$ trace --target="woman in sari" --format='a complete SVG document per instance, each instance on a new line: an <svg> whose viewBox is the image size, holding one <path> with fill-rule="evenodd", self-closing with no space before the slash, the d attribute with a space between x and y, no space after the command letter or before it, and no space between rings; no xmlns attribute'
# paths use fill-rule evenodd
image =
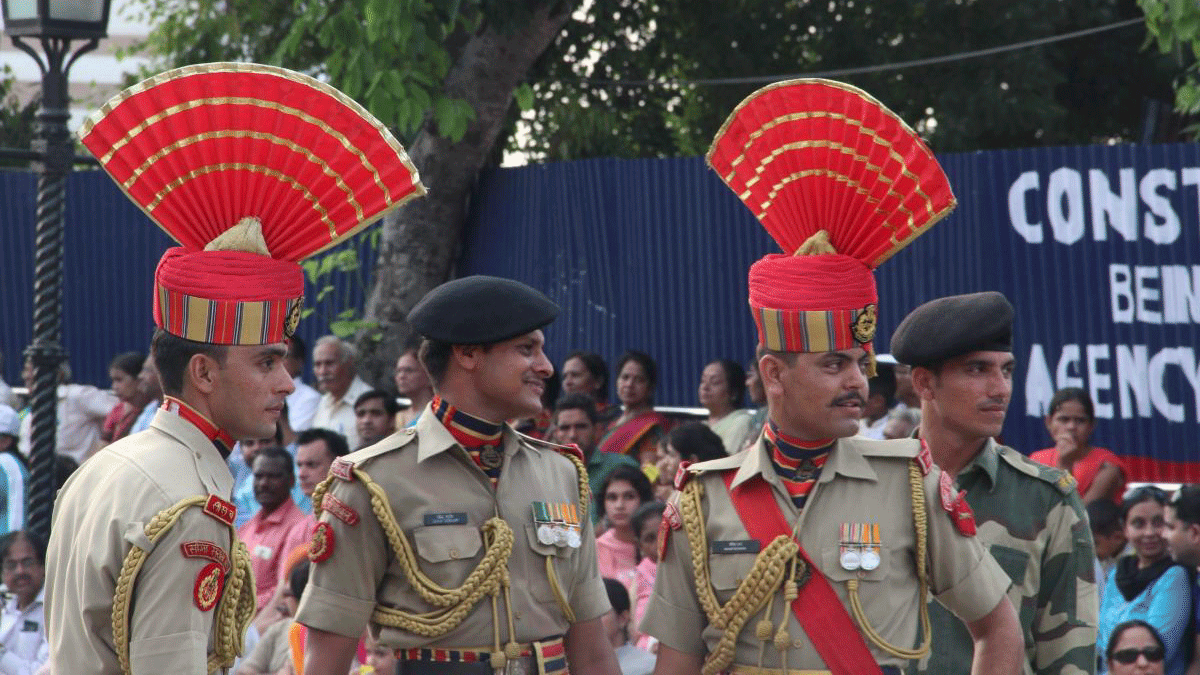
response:
<svg viewBox="0 0 1200 675"><path fill-rule="evenodd" d="M618 362L617 394L624 411L610 426L598 445L600 451L630 455L644 467L653 467L656 461L658 440L669 428L669 419L653 409L653 395L657 377L657 366L652 357L642 352L628 351Z"/></svg>

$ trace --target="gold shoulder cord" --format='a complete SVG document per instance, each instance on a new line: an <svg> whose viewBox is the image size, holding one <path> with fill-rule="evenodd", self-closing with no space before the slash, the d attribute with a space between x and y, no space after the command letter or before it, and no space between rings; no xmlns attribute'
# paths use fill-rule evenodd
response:
<svg viewBox="0 0 1200 675"><path fill-rule="evenodd" d="M570 460L575 466L577 473L579 496L579 523L583 523L589 518L588 509L591 502L591 494L587 471L585 463L572 453L566 452L559 453ZM553 556L547 555L545 559L546 573L552 590L563 614L568 623L575 623L576 617L563 591L553 564Z"/></svg>
<svg viewBox="0 0 1200 675"><path fill-rule="evenodd" d="M232 559L232 569L216 611L214 627L215 638L214 653L209 656L207 666L209 673L231 666L243 649L243 641L246 629L253 617L256 606L249 556L245 546L237 537L235 528L230 524ZM136 579L145 561L148 551L134 545L124 559L116 584L112 614L113 639L122 673L131 675L130 656L129 615ZM203 507L208 500L208 496L198 496L185 499L155 515L143 529L151 543L156 543L179 519L188 507Z"/></svg>
<svg viewBox="0 0 1200 675"><path fill-rule="evenodd" d="M713 590L708 564L708 548L702 510L703 487L701 481L692 480L683 489L680 502L681 519L689 541L698 599L710 623L723 631L717 646L706 658L701 671L702 675L713 675L727 669L735 657L736 640L749 618L767 605L767 616L756 625L756 637L764 643L771 639L785 657L792 641L786 630L788 623L786 606L777 632L769 617L776 590L784 583L784 600L789 604L798 596L798 580L803 577L802 562L798 554L799 546L789 535L779 535L758 554L749 572L726 604L720 605ZM916 561L919 584L920 622L924 636L923 644L917 650L906 650L890 644L871 627L859 600L857 578L846 581L852 614L868 639L887 653L906 659L919 659L929 652L931 635L927 602L928 585L926 569L927 528L923 475L914 460L909 468L917 552Z"/></svg>

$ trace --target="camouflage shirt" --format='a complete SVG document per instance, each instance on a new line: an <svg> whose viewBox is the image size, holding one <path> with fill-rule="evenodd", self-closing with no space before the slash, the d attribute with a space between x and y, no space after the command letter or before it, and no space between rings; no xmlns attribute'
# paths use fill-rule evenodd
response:
<svg viewBox="0 0 1200 675"><path fill-rule="evenodd" d="M1094 547L1084 508L1069 473L1036 463L1011 448L1002 446L989 439L983 450L957 475L957 487L966 491L966 500L974 511L979 538L1013 581L1008 595L1018 613L1027 657L1022 673L1040 675L1094 673L1098 602L1094 574ZM964 624L938 604L930 603L933 643L932 654L919 672L934 675L956 675L970 671L974 645Z"/></svg>

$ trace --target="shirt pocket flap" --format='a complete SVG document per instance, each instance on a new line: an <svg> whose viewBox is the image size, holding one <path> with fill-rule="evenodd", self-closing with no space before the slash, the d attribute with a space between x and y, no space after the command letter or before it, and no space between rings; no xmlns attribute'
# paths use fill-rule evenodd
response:
<svg viewBox="0 0 1200 675"><path fill-rule="evenodd" d="M822 571L828 579L835 581L846 581L852 579L858 579L866 581L877 581L887 578L890 565L890 551L885 547L879 547L877 551L880 557L878 566L872 570L863 569L861 565L856 569L847 569L843 567L841 559L842 546L832 546L822 549L820 566Z"/></svg>
<svg viewBox="0 0 1200 675"><path fill-rule="evenodd" d="M739 586L753 566L757 555L748 553L738 553L734 554L714 554L709 556L709 563L710 581L715 590L734 590Z"/></svg>
<svg viewBox="0 0 1200 675"><path fill-rule="evenodd" d="M993 544L990 548L990 553L1011 580L1014 585L1019 586L1023 584L1028 566L1029 553L1014 548Z"/></svg>
<svg viewBox="0 0 1200 675"><path fill-rule="evenodd" d="M418 527L413 530L413 540L418 555L427 562L436 563L474 558L479 552L482 546L482 540L479 530L469 524L459 526L434 526Z"/></svg>

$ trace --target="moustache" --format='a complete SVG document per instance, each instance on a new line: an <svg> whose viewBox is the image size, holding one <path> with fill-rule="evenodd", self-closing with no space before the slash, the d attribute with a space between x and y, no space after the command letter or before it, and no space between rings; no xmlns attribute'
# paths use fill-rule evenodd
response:
<svg viewBox="0 0 1200 675"><path fill-rule="evenodd" d="M860 394L852 392L837 398L830 404L833 406L840 406L852 402L857 403L860 407L865 407L866 403L864 398Z"/></svg>

